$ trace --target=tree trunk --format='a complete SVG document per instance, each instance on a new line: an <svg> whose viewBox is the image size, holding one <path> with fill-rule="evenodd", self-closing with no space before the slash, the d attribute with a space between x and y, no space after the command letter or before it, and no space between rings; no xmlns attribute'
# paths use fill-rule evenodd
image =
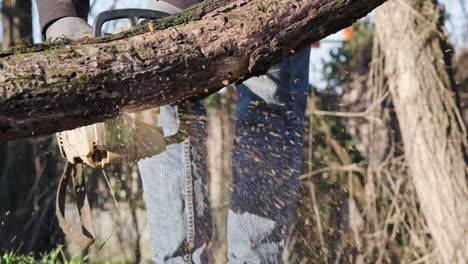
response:
<svg viewBox="0 0 468 264"><path fill-rule="evenodd" d="M24 48L25 53L21 53L21 47L14 53L0 54L0 140L7 140L34 135L48 134L97 122L116 116L120 111L144 109L202 96L214 92L230 83L263 73L270 67L296 50L350 25L386 0L306 0L302 1L282 0L271 1L259 0L211 0L202 3L174 18L163 19L119 35L72 43L60 43Z"/></svg>
<svg viewBox="0 0 468 264"><path fill-rule="evenodd" d="M212 96L207 104L208 116L207 128L208 130L207 147L208 151L208 165L210 178L209 183L209 191L212 210L212 215L214 223L213 247L211 251L212 257L212 263L227 263L227 218L229 207L231 194L232 172L232 150L234 141L237 100L236 86L228 86L223 95L217 94Z"/></svg>
<svg viewBox="0 0 468 264"><path fill-rule="evenodd" d="M424 214L432 236L436 243L437 249L436 253L441 263L468 263L468 194L467 177L468 173L467 158L467 134L457 106L450 67L452 49L448 45L441 15L435 0L400 0L389 2L377 11L376 26L376 39L385 58L385 73L401 129L407 163L420 201L420 205Z"/></svg>
<svg viewBox="0 0 468 264"><path fill-rule="evenodd" d="M17 45L19 40L24 39L28 40L32 40L32 23L31 0L2 0L2 6L1 11L2 17L3 39L1 47L5 50L13 46Z"/></svg>

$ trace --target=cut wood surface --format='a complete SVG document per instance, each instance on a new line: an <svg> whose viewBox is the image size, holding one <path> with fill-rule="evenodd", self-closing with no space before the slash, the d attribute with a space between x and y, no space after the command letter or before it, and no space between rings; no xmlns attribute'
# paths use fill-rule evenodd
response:
<svg viewBox="0 0 468 264"><path fill-rule="evenodd" d="M384 2L385 0L235 0L228 1L213 0L204 2L177 16L150 23L128 32L113 36L67 43L58 43L19 48L12 52L0 54L0 140L10 140L33 135L44 135L102 121L114 117L124 110L130 111L149 108L201 97L214 92L228 84L261 74L276 63L298 50L348 26Z"/></svg>

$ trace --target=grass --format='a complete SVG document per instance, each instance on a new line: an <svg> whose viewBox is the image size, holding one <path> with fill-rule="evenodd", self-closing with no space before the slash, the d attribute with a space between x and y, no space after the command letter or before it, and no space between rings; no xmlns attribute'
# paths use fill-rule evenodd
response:
<svg viewBox="0 0 468 264"><path fill-rule="evenodd" d="M58 247L50 252L41 254L39 256L35 256L32 254L25 255L19 254L15 251L11 251L0 255L0 264L63 264L61 263L70 264L85 264L83 263L92 264L126 264L126 261L91 261L86 257L72 257L66 260L64 260L62 252L62 247Z"/></svg>

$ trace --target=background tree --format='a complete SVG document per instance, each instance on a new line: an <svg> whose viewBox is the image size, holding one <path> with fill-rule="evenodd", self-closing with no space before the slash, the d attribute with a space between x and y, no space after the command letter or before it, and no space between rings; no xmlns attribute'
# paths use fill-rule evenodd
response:
<svg viewBox="0 0 468 264"><path fill-rule="evenodd" d="M5 250L20 250L20 252L39 252L48 251L55 248L61 235L55 220L54 201L58 175L58 155L54 138L49 136L5 142L0 142L0 249L0 253ZM2 46L4 50L16 45L21 41L32 41L32 25L31 0L3 0L1 12L2 16L3 38Z"/></svg>
<svg viewBox="0 0 468 264"><path fill-rule="evenodd" d="M467 161L468 134L461 117L451 68L453 48L449 45L440 10L434 0L411 0L409 1L391 1L377 11L377 40L383 60L383 69L400 124L406 159L410 170L410 174L416 188L420 204L432 236L436 243L439 260L443 263L468 263L468 186L467 182L468 170Z"/></svg>
<svg viewBox="0 0 468 264"><path fill-rule="evenodd" d="M2 6L1 10L2 18L3 38L1 46L3 50L7 50L11 47L16 46L21 39L28 40L32 41L32 20L31 5L31 1L25 0L2 0Z"/></svg>

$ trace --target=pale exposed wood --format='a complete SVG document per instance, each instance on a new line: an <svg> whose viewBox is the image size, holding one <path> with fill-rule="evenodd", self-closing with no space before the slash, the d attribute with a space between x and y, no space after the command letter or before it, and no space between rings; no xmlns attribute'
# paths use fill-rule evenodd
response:
<svg viewBox="0 0 468 264"><path fill-rule="evenodd" d="M107 39L101 43L77 44L40 52L0 56L0 140L9 140L34 135L48 134L101 121L114 116L123 110L145 109L211 93L230 83L265 72L270 67L296 50L350 25L386 0L235 0L227 1L213 0L204 2L204 11L193 11L189 19L197 18L187 24L165 28L156 24L146 27L147 32L124 38Z"/></svg>

